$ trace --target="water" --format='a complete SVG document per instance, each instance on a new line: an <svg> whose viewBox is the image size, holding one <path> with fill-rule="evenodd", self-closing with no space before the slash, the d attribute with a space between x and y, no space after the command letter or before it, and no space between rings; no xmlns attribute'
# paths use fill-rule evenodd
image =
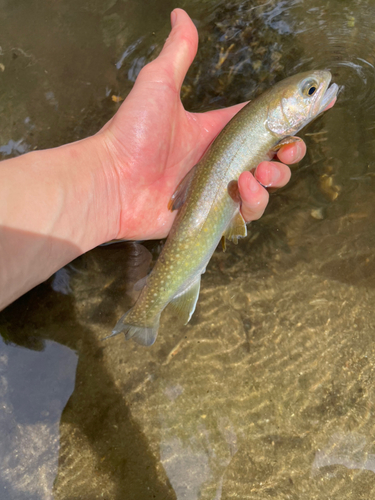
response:
<svg viewBox="0 0 375 500"><path fill-rule="evenodd" d="M295 168L289 186L272 195L265 217L251 225L248 239L215 254L202 281L202 290L196 313L188 326L181 327L165 313L157 342L150 350L124 341L120 336L104 343L100 340L130 305L134 247L125 244L95 249L14 303L0 314L1 354L0 488L4 499L199 499L371 499L375 491L374 301L375 297L374 222L374 123L375 7L371 1L287 2L190 2L178 4L189 11L200 31L200 50L181 91L189 110L205 110L245 100L285 76L311 68L329 68L342 90L335 108L308 127L303 135L309 148L305 160ZM120 2L8 2L3 0L0 12L0 152L4 158L38 147L49 147L92 134L117 110L112 95L125 97L142 65L157 54L168 31L171 2ZM161 247L157 241L148 245L156 256Z"/></svg>

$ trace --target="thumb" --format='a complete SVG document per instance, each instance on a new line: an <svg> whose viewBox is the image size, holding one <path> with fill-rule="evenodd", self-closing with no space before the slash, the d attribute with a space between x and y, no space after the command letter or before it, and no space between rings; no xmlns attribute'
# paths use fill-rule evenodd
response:
<svg viewBox="0 0 375 500"><path fill-rule="evenodd" d="M184 10L177 8L171 12L171 19L172 29L168 38L165 43L161 52L157 58L149 64L143 68L138 78L144 79L150 81L165 82L166 77L169 83L179 92L184 79L189 68L196 54L198 45L198 35L197 30L191 19Z"/></svg>

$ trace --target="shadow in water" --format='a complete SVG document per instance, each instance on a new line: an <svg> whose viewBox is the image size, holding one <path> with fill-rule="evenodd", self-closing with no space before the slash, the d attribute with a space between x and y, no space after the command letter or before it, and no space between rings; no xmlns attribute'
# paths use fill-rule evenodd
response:
<svg viewBox="0 0 375 500"><path fill-rule="evenodd" d="M68 293L50 293L53 279L37 287L4 310L0 315L0 330L5 340L30 349L41 350L46 340L52 340L75 350L79 357L74 390L61 416L60 429L60 451L57 477L54 486L54 499L84 498L88 500L96 498L126 499L174 499L175 495L167 479L160 481L161 473L156 471L159 460L150 450L147 439L132 417L126 395L104 361L105 344L102 340L104 329L100 327L100 332L95 332L86 326L84 316L77 306L76 296ZM75 261L68 272L74 275L63 291L67 292L71 286L75 295L80 295L81 276L91 281L107 279L107 284L101 283L101 298L105 305L100 311L107 311L101 322L109 329L116 319L116 291L123 294L130 280L127 270L131 261L144 275L149 265L149 254L138 250L135 244L121 244L110 248L102 247ZM100 316L99 309L94 305L90 309L96 318ZM94 291L88 285L89 294L95 295Z"/></svg>

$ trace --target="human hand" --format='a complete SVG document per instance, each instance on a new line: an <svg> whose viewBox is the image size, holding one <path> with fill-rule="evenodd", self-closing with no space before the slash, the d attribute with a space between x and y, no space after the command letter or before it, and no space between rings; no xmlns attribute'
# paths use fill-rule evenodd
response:
<svg viewBox="0 0 375 500"><path fill-rule="evenodd" d="M208 146L230 119L243 107L245 103L228 108L204 113L190 113L184 110L180 97L180 89L186 73L196 54L198 42L197 30L188 15L182 9L175 9L171 15L172 30L159 56L141 70L132 90L116 114L98 134L109 154L105 162L106 176L112 184L117 183L117 200L107 200L118 215L118 232L115 238L138 239L152 239L165 237L169 233L175 214L168 210L168 202L180 181L200 159ZM290 179L290 170L284 163L265 161L258 166L255 173L246 172L241 175L238 182L242 203L241 211L246 221L258 219L263 213L268 202L268 193L265 187L283 187ZM301 141L281 148L277 156L281 162L292 163L299 161L306 152L305 144Z"/></svg>
<svg viewBox="0 0 375 500"><path fill-rule="evenodd" d="M180 99L180 87L197 49L198 37L193 23L184 11L177 9L172 13L173 29L159 57L142 69L131 92L116 114L98 134L83 140L56 148L36 151L1 162L0 177L0 276L0 309L48 277L70 261L98 245L114 238L139 239L162 238L169 233L175 214L168 210L168 203L179 182L200 159L208 146L230 119L244 104L225 109L200 114L185 112ZM261 216L268 202L268 192L261 186L280 187L286 184L290 176L289 168L285 164L274 162L262 162L253 174L247 171L241 175L238 182L242 203L242 214L247 221L254 220ZM304 156L306 148L303 141L283 147L277 156L281 162L294 163Z"/></svg>

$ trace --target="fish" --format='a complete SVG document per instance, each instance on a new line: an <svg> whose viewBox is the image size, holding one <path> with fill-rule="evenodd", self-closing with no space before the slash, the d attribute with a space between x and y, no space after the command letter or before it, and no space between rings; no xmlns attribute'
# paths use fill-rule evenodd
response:
<svg viewBox="0 0 375 500"><path fill-rule="evenodd" d="M141 345L150 346L155 342L159 328L161 314L167 306L173 310L184 324L188 323L195 310L200 290L201 277L211 257L222 238L237 243L239 238L247 237L247 227L240 210L241 203L236 182L243 171L255 169L260 162L267 158L268 153L298 139L295 134L334 103L338 90L337 84L331 82L331 72L324 70L316 70L295 75L281 81L247 104L232 118L215 139L197 165L193 167L177 187L168 205L170 210L178 210L177 214L163 249L151 273L136 285L141 292L134 306L120 318L109 338L122 332L127 340L132 338Z"/></svg>

